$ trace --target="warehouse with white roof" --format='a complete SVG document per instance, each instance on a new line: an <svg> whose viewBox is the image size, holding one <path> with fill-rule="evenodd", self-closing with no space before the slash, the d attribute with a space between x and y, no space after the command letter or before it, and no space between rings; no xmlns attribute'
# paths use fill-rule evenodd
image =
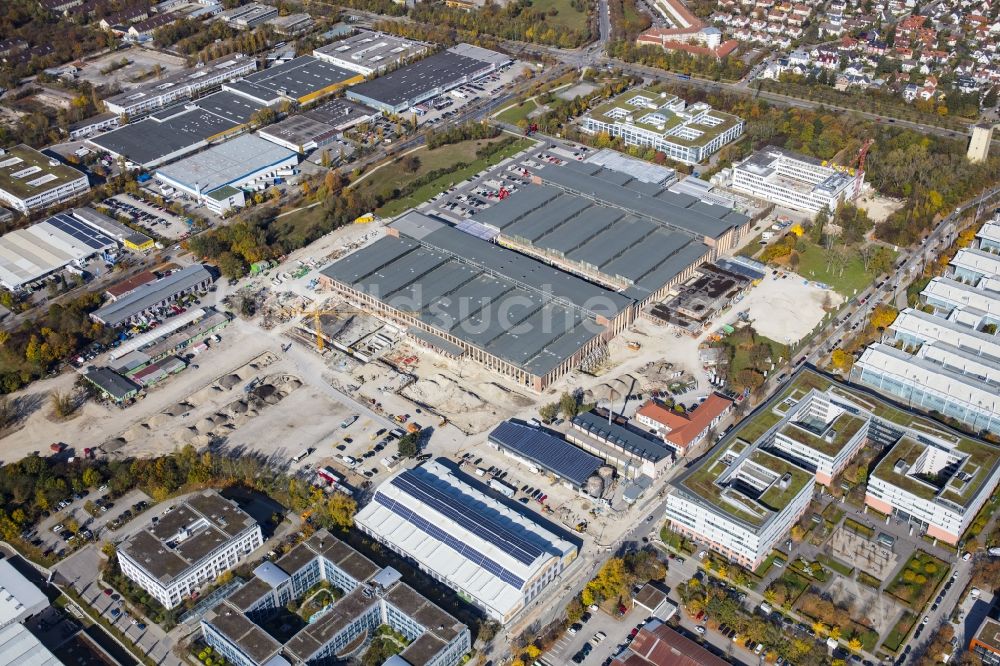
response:
<svg viewBox="0 0 1000 666"><path fill-rule="evenodd" d="M1000 379L1000 281L1000 218L996 218L977 231L975 246L960 249L950 262L946 275L933 278L920 293L924 309L904 309L887 329L883 341L869 346L855 363L851 372L852 380L892 396L910 406L955 419L974 432L995 431L1000 425L1000 400L997 395Z"/></svg>
<svg viewBox="0 0 1000 666"><path fill-rule="evenodd" d="M116 240L93 226L86 223L67 213L60 213L29 227L13 231L0 237L0 284L7 289L16 290L72 265L82 267L91 257L118 246Z"/></svg>
<svg viewBox="0 0 1000 666"><path fill-rule="evenodd" d="M230 208L243 206L243 197L240 188L272 183L275 177L287 172L298 163L298 153L254 135L243 135L156 170L155 178L161 183L179 190L205 204L214 212L221 214Z"/></svg>
<svg viewBox="0 0 1000 666"><path fill-rule="evenodd" d="M480 490L441 463L429 462L417 468L397 472L378 487L372 500L355 518L356 525L388 548L415 561L419 567L457 591L498 622L507 623L546 589L576 557L578 550L575 544Z"/></svg>

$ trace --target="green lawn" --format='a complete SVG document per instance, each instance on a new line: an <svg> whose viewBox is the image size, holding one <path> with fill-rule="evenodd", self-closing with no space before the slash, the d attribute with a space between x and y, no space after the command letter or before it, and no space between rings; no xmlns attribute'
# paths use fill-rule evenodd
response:
<svg viewBox="0 0 1000 666"><path fill-rule="evenodd" d="M820 563L838 573L846 577L851 577L854 571L854 567L848 565L843 563L839 560L824 554L820 554L817 558Z"/></svg>
<svg viewBox="0 0 1000 666"><path fill-rule="evenodd" d="M498 162L532 145L529 139L518 139L504 149L484 159L476 157L476 151L489 143L500 141L509 135L502 135L494 139L466 141L437 148L433 150L421 149L411 153L421 161L416 171L406 171L401 159L396 159L358 183L359 190L377 193L387 202L374 212L381 217L392 217L424 202L453 185ZM453 170L421 186L405 197L393 198L393 192L399 190L432 171L447 169L458 163L469 165L461 169Z"/></svg>
<svg viewBox="0 0 1000 666"><path fill-rule="evenodd" d="M864 571L859 570L857 576L858 582L876 590L880 589L881 583L879 579Z"/></svg>
<svg viewBox="0 0 1000 666"><path fill-rule="evenodd" d="M872 273L866 272L861 258L855 254L844 268L842 274L839 268L835 267L831 271L827 271L826 252L823 248L804 239L800 238L795 249L799 256L799 265L796 270L798 274L808 279L827 284L839 293L848 298L868 287L876 276Z"/></svg>
<svg viewBox="0 0 1000 666"><path fill-rule="evenodd" d="M828 520L835 525L839 524L840 521L844 514L844 511L838 508L835 502L831 502L824 510L822 515Z"/></svg>
<svg viewBox="0 0 1000 666"><path fill-rule="evenodd" d="M869 539L873 537L875 533L874 529L864 525L852 519L847 519L844 523L845 528Z"/></svg>
<svg viewBox="0 0 1000 666"><path fill-rule="evenodd" d="M552 28L557 31L563 29L582 32L587 30L588 16L586 11L579 11L574 8L569 0L532 0L531 7L546 13L554 9L557 13L553 16L546 16L543 28Z"/></svg>
<svg viewBox="0 0 1000 666"><path fill-rule="evenodd" d="M526 118L539 107L533 99L528 99L497 114L496 118L501 121L512 124L516 124L521 120Z"/></svg>
<svg viewBox="0 0 1000 666"><path fill-rule="evenodd" d="M917 617L914 614L906 612L892 630L886 637L882 644L882 648L894 653L898 651L904 640L916 621Z"/></svg>
<svg viewBox="0 0 1000 666"><path fill-rule="evenodd" d="M949 567L947 563L921 550L916 550L904 567L885 591L894 596L910 606L915 611L920 612L929 599L933 596L939 584L948 573Z"/></svg>
<svg viewBox="0 0 1000 666"><path fill-rule="evenodd" d="M775 593L775 601L777 605L786 608L792 608L798 599L810 586L809 580L803 575L793 570L786 565L782 575L777 578L768 586L767 590Z"/></svg>

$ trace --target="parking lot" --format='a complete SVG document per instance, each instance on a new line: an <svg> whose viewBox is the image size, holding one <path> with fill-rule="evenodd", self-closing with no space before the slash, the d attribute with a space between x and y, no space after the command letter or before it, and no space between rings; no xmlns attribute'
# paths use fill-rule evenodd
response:
<svg viewBox="0 0 1000 666"><path fill-rule="evenodd" d="M316 482L318 470L329 467L344 478L351 487L363 487L367 482L378 483L381 477L396 469L396 463L389 466L381 461L391 459L397 454L398 446L396 442L402 429L397 429L394 436L393 430L370 418L351 414L340 420L340 426L331 436L329 441L318 445L315 450L299 460L299 475Z"/></svg>
<svg viewBox="0 0 1000 666"><path fill-rule="evenodd" d="M188 236L189 228L183 218L177 216L160 206L152 204L130 194L121 194L104 201L114 214L127 216L134 222L153 234L171 239L178 239Z"/></svg>
<svg viewBox="0 0 1000 666"><path fill-rule="evenodd" d="M551 653L557 664L606 664L628 644L647 619L637 611L633 611L620 618L613 617L600 611L587 611L579 622L571 626L553 646Z"/></svg>
<svg viewBox="0 0 1000 666"><path fill-rule="evenodd" d="M116 499L111 497L105 485L99 489L79 492L62 507L55 505L50 510L50 515L42 520L35 529L26 535L30 542L48 554L54 553L60 559L90 541L105 540L124 523L136 517L149 507L151 499L140 490L133 490ZM75 536L67 526L73 521L81 528ZM84 509L91 501L97 512L93 516ZM136 506L146 502L146 508L137 510Z"/></svg>
<svg viewBox="0 0 1000 666"><path fill-rule="evenodd" d="M418 116L418 125L426 128L445 122L468 105L499 96L512 85L523 68L518 63L470 82L411 108L410 112Z"/></svg>
<svg viewBox="0 0 1000 666"><path fill-rule="evenodd" d="M594 151L586 147L564 142L548 141L516 155L494 167L436 196L425 206L425 210L455 222L468 218L513 194L529 182L531 174L550 164L559 165L573 159L581 160Z"/></svg>
<svg viewBox="0 0 1000 666"><path fill-rule="evenodd" d="M146 621L137 613L132 612L125 601L115 591L103 587L96 581L89 581L82 584L81 595L94 611L102 616L117 629L121 631L146 655L158 664L181 664L180 660L172 654L173 642L159 626Z"/></svg>

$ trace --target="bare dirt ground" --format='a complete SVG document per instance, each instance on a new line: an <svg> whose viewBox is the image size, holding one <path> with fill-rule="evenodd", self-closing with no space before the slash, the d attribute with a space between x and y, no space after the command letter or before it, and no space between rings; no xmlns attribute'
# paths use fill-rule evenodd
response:
<svg viewBox="0 0 1000 666"><path fill-rule="evenodd" d="M820 323L826 313L823 307L824 300L829 296L831 305L835 306L842 302L842 297L832 290L824 290L793 274L784 280L768 274L762 282L751 290L747 296L733 308L728 319L734 320L739 311L748 310L749 317L758 333L779 342L789 344L802 339ZM724 321L716 322L716 327Z"/></svg>
<svg viewBox="0 0 1000 666"><path fill-rule="evenodd" d="M570 101L579 96L584 96L594 91L597 87L596 85L588 83L578 83L570 87L566 88L559 91L556 96L565 100Z"/></svg>
<svg viewBox="0 0 1000 666"><path fill-rule="evenodd" d="M184 58L138 47L128 49L107 54L97 59L87 62L78 76L96 85L103 85L118 83L124 90L155 80L149 77L135 84L131 80L143 73L151 71L157 64L161 66L163 75L175 72L185 68ZM131 64L103 75L100 70L114 62L118 62L123 58L127 59Z"/></svg>
<svg viewBox="0 0 1000 666"><path fill-rule="evenodd" d="M536 398L527 390L518 388L469 360L454 361L443 357L432 363L424 363L416 369L417 381L405 388L400 394L420 405L430 405L465 432L471 434L484 432L520 410L535 404Z"/></svg>
<svg viewBox="0 0 1000 666"><path fill-rule="evenodd" d="M858 207L866 211L872 221L877 224L884 221L894 212L902 207L906 202L879 195L872 190L867 190L857 201Z"/></svg>

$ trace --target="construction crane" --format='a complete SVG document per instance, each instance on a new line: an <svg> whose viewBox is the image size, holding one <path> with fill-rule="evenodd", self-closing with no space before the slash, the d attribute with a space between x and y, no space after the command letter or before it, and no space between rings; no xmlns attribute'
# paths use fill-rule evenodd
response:
<svg viewBox="0 0 1000 666"><path fill-rule="evenodd" d="M323 315L331 315L338 316L342 315L367 314L366 310L359 308L352 308L342 308L310 310L295 308L290 308L285 311L291 316L295 316L312 317L317 349L322 352L325 347L325 343L322 333L320 318Z"/></svg>
<svg viewBox="0 0 1000 666"><path fill-rule="evenodd" d="M865 140L858 153L858 165L855 177L853 196L852 198L856 199L860 196L863 179L866 156L870 148L874 143L874 139L869 138Z"/></svg>

